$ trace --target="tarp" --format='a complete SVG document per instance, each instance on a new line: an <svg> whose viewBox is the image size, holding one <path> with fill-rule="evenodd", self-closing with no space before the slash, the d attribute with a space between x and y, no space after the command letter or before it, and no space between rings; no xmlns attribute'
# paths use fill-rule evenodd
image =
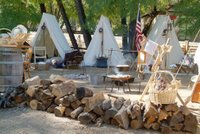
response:
<svg viewBox="0 0 200 134"><path fill-rule="evenodd" d="M110 23L108 18L104 16L101 16L100 21L99 21L97 26L93 37L86 52L84 56L84 65L87 66L95 66L97 58L100 57L105 57L109 58L110 51L109 50L113 49L112 54L110 60L108 59L109 60L108 63L110 66L115 66L121 64L123 64L125 60L122 53L119 48L116 41L112 31ZM99 32L100 27L101 28L103 29L103 34ZM103 42L103 47L102 45Z"/></svg>
<svg viewBox="0 0 200 134"><path fill-rule="evenodd" d="M33 37L32 45L33 47L38 46L45 46L46 48L48 58L49 57L53 57L57 49L58 54L62 57L63 60L65 58L65 54L71 52L72 50L69 45L62 31L59 26L59 24L57 21L55 16L50 14L44 13L43 12L42 18L39 25L37 32L34 38Z"/></svg>
<svg viewBox="0 0 200 134"><path fill-rule="evenodd" d="M165 68L169 68L171 66L169 65L175 64L180 62L184 55L179 43L175 30L169 16L165 15L159 15L154 19L153 23L152 28L149 34L148 35L148 39L149 39L159 44L160 45L162 45L166 43L168 38L169 38L169 42L168 44L172 46L172 48L171 52L166 55L164 59L164 63L163 63ZM166 33L165 35L163 34Z"/></svg>

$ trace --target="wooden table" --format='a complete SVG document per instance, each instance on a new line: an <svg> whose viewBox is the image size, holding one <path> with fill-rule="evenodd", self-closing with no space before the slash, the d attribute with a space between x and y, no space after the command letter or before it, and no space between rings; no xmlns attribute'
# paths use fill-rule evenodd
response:
<svg viewBox="0 0 200 134"><path fill-rule="evenodd" d="M127 85L130 92L130 88L129 81L132 77L131 75L107 75L106 77L110 79L111 79L112 88L111 93L113 90L114 84L117 83L118 91L119 89L120 83L124 84L123 85L123 90L125 93L125 85L127 82Z"/></svg>

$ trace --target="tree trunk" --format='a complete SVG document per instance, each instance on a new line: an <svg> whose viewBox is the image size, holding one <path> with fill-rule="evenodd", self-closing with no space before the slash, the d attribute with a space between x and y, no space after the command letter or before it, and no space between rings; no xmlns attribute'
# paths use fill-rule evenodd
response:
<svg viewBox="0 0 200 134"><path fill-rule="evenodd" d="M86 22L86 18L82 2L82 0L75 0L75 4L78 15L79 20L81 28L82 33L83 35L86 47L87 49L91 40L91 36L88 30L87 29Z"/></svg>
<svg viewBox="0 0 200 134"><path fill-rule="evenodd" d="M136 20L131 20L129 24L129 36L128 34L129 38L129 46L128 46L130 50L136 50L136 47L134 42L135 40L135 26ZM133 54L136 58L137 54L137 53L133 53Z"/></svg>
<svg viewBox="0 0 200 134"><path fill-rule="evenodd" d="M75 37L70 24L66 13L63 5L62 0L57 0L57 3L61 12L61 14L62 16L67 29L70 39L75 50L76 48L79 52L79 50Z"/></svg>
<svg viewBox="0 0 200 134"><path fill-rule="evenodd" d="M46 8L44 3L40 3L40 8L41 14L45 13L46 12Z"/></svg>
<svg viewBox="0 0 200 134"><path fill-rule="evenodd" d="M123 29L122 40L122 46L123 50L128 50L129 48L128 49L127 36L127 24L126 17L122 17L124 18L121 18L121 24L124 30Z"/></svg>

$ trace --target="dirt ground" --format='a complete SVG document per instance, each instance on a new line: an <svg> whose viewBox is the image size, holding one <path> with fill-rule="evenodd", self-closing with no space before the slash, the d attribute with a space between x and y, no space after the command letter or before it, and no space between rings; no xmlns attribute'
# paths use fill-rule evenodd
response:
<svg viewBox="0 0 200 134"><path fill-rule="evenodd" d="M121 128L106 124L103 124L102 127L97 127L92 124L88 126L82 125L78 121L67 118L55 117L54 114L50 114L46 112L40 111L31 110L30 108L19 106L20 107L5 109L0 109L0 134L65 134L109 134L124 134L128 133L141 134L155 134L160 132L145 130L131 130L133 129L125 130L121 129ZM31 71L31 77L38 75L43 79L48 78L52 74L56 74L63 75L69 78L73 78L77 85L78 86L85 86L91 88L95 92L104 92L106 97L111 90L111 85L109 79L105 79L105 82L99 80L96 85L90 80L88 80L87 76L93 76L95 75L102 76L106 74L106 69L92 68L86 68L85 70L81 69L73 70L75 69L51 69L47 71L41 71L35 70ZM112 94L119 96L123 96L125 98L133 100L137 100L140 96L148 80L149 76L148 74L143 81L139 80L134 72L128 72L135 77L134 83L130 83L131 91L126 90L126 92L123 92L122 87L118 90L115 86ZM191 88L188 88L188 86L190 79L193 74L179 74L176 79L180 79L182 83L182 87L179 91L180 96L184 99L191 94ZM198 119L200 119L200 104L190 102L187 106L191 108L193 113L198 116ZM148 98L148 94L144 98L144 100ZM176 101L180 104L180 101ZM197 131L200 133L200 130Z"/></svg>

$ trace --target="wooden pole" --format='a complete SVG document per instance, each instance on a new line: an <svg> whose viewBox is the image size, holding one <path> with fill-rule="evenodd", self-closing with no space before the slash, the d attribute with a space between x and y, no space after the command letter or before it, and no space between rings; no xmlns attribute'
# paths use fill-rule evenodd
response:
<svg viewBox="0 0 200 134"><path fill-rule="evenodd" d="M161 48L161 50L159 51L161 51L159 55L158 53L158 55L155 62L153 66L154 68L153 74L151 76L142 94L139 100L142 101L143 101L143 98L144 96L148 91L150 83L153 81L153 78L155 74L159 69L161 63L164 56L167 52L167 50ZM166 44L162 47L164 47L168 44L169 40L169 39L168 37Z"/></svg>

